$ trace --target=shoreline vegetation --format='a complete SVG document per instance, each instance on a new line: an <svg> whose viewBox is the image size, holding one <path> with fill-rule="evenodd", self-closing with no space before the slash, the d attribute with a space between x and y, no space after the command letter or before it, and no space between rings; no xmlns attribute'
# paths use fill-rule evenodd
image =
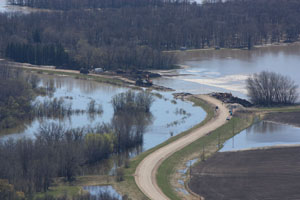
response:
<svg viewBox="0 0 300 200"><path fill-rule="evenodd" d="M190 49L180 50L182 49L170 50L164 51L162 52L169 53L180 53L185 52L202 51L210 51L227 50L241 50L241 51L245 50L249 50L250 49L244 48L230 48L226 47L222 48L217 48L217 49L214 47L209 47L207 48ZM295 41L290 43L284 42L282 39L282 41L274 43L267 43L259 45L254 45L251 50L253 50L261 48L273 47L277 47L293 45L299 45L300 43L300 41ZM184 65L181 67L185 67Z"/></svg>
<svg viewBox="0 0 300 200"><path fill-rule="evenodd" d="M16 62L8 60L4 58L0 58L0 65L7 65L13 67L17 67L22 68L25 70L37 71L35 72L39 73L67 75L71 75L76 78L83 79L91 79L99 82L104 83L125 87L129 87L133 89L140 89L140 87L135 84L135 78L127 77L121 74L118 74L114 72L108 73L103 73L97 74L93 73L85 74L81 74L78 69L58 69L54 66L44 65L35 65L28 63ZM283 46L296 45L300 45L299 41L288 43L280 42L282 43L273 43L255 46L254 48L261 48ZM170 73L169 75L168 71L172 69L149 69L149 73L153 72L158 74L163 77L178 76L178 75ZM177 50L165 51L165 53L179 53L197 51L219 51L214 48L205 48L203 49L188 49L183 51L181 50ZM154 84L147 88L162 91L175 91L171 88L169 88ZM176 68L173 69L183 68L189 68L189 66L181 64L175 64ZM225 50L227 49L238 50L244 50L239 48L221 48Z"/></svg>
<svg viewBox="0 0 300 200"><path fill-rule="evenodd" d="M121 74L111 73L104 73L96 74L92 73L86 74L81 74L78 70L68 69L57 69L53 66L45 65L35 65L28 63L23 63L11 61L3 58L0 61L0 65L7 65L13 67L19 68L23 68L24 70L35 71L38 73L45 73L50 75L53 74L68 75L76 77L74 78L82 79L87 80L85 79L93 80L98 82L110 84L123 87L128 87L139 90L141 88L135 84L135 81L130 78L126 77ZM158 74L163 77L178 76L175 74L169 74L168 71L173 69L158 69L152 70L152 69L148 72L153 72ZM266 44L266 45L257 46L254 48L260 48L281 46L298 45L300 44L300 42L296 42L290 43ZM160 91L175 91L171 88L169 88L154 84L147 88ZM210 48L208 49L190 49L184 50L188 52L191 51L219 51L214 48ZM189 68L189 66L180 64L176 64L177 68ZM181 50L175 50L173 51L167 51L174 53L180 53L185 52ZM233 50L243 50L241 49L231 49ZM223 48L225 49L229 49L231 48Z"/></svg>
<svg viewBox="0 0 300 200"><path fill-rule="evenodd" d="M96 73L82 74L79 70L67 69L69 70L63 69L56 69L51 66L44 66L34 65L27 63L21 63L0 59L0 67L5 66L9 66L13 68L22 68L23 70L30 71L34 71L39 74L45 73L51 75L56 74L61 75L72 76L78 79L89 80L93 80L102 83L109 84L122 87L128 87L137 90L141 90L141 87L136 85L135 81L123 76L119 74L112 73L108 74L109 73L95 74ZM154 84L152 86L146 87L151 90L164 91L174 91L173 89L166 87Z"/></svg>

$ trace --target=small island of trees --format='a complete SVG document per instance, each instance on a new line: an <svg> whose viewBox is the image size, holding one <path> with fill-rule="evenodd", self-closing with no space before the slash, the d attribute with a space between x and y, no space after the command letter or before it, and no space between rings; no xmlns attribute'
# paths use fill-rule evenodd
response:
<svg viewBox="0 0 300 200"><path fill-rule="evenodd" d="M273 72L264 71L258 74L255 74L247 79L247 85L248 95L252 103L256 105L263 106L289 105L296 103L299 95L298 89L298 85L296 85L294 81L289 78L289 77L278 74Z"/></svg>

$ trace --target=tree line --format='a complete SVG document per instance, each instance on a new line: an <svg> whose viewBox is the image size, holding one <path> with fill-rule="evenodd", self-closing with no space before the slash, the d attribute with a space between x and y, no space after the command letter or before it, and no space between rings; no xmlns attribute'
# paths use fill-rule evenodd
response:
<svg viewBox="0 0 300 200"><path fill-rule="evenodd" d="M0 22L1 26L0 33L0 40L2 55L5 55L5 50L10 43L21 44L35 44L46 45L61 44L72 63L61 67L67 68L92 67L99 67L107 69L137 69L172 68L176 62L176 58L171 54L163 52L167 50L176 50L182 47L189 48L206 48L210 47L233 48L246 48L250 49L255 45L279 42L293 42L299 39L300 23L298 19L300 17L300 2L296 0L242 0L233 0L224 2L206 3L199 5L185 1L150 1L143 6L139 6L137 0L122 6L98 6L102 9L72 9L65 11L39 12L26 15L0 15ZM111 2L124 2L118 0L96 1L89 1L98 3ZM38 1L34 2L46 2L50 4L55 1L49 0ZM67 0L62 2L71 4L74 0Z"/></svg>
<svg viewBox="0 0 300 200"><path fill-rule="evenodd" d="M9 43L6 48L5 51L5 55L6 57L18 62L35 64L38 65L44 65L65 66L71 64L70 59L69 61L69 56L65 51L61 44L36 44L14 43Z"/></svg>

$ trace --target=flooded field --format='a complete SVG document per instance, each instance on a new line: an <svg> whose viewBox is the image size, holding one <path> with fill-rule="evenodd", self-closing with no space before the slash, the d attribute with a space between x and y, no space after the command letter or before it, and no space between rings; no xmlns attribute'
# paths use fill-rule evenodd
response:
<svg viewBox="0 0 300 200"><path fill-rule="evenodd" d="M62 125L67 128L94 127L97 125L104 123L110 123L112 119L114 111L111 102L112 97L117 94L127 91L129 88L122 88L93 81L76 79L71 77L61 76L51 76L43 75L41 83L42 86L47 87L52 84L54 85L55 91L51 97L37 97L38 100L58 98L63 98L65 102L72 105L72 109L79 110L86 110L88 105L91 100L95 100L96 106L101 105L103 112L92 116L87 113L80 113L58 119L49 118L37 119L26 124L18 130L6 130L0 134L2 134L1 141L11 137L15 138L28 137L33 137L39 128L40 124L52 122ZM155 101L154 102L151 108L151 115L148 126L146 128L144 135L144 143L141 150L142 152L161 143L171 137L172 135L176 135L192 127L203 120L206 115L205 111L199 107L194 107L191 102L173 99L172 93L168 92L161 92L153 95ZM11 134L2 136L10 132Z"/></svg>
<svg viewBox="0 0 300 200"><path fill-rule="evenodd" d="M277 123L261 121L252 125L252 126L246 129L224 143L224 145L220 152L231 151L253 148L269 146L280 145L285 145L300 144L300 128L289 125L279 124Z"/></svg>
<svg viewBox="0 0 300 200"><path fill-rule="evenodd" d="M182 51L175 53L179 58L179 63L185 67L181 69L175 70L167 73L177 76L163 78L155 80L156 83L181 91L195 93L224 92L230 92L240 97L246 98L245 81L249 75L266 70L275 72L289 76L300 86L300 79L298 78L300 73L299 67L300 55L300 45L295 43L281 46L272 46L257 48L250 51L246 50L227 49L215 50L200 50Z"/></svg>

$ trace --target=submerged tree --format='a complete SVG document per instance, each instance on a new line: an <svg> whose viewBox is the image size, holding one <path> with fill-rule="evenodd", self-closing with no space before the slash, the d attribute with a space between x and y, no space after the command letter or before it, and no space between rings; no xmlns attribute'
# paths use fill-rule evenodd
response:
<svg viewBox="0 0 300 200"><path fill-rule="evenodd" d="M149 93L145 92L141 92L137 93L130 91L118 94L112 98L112 103L114 110L114 116L112 120L112 124L114 131L116 135L116 151L120 152L126 149L134 147L143 143L143 134L146 128L152 121L152 115L150 111L151 106L154 101L153 96Z"/></svg>
<svg viewBox="0 0 300 200"><path fill-rule="evenodd" d="M137 93L130 91L127 92L118 94L113 97L112 102L112 103L115 113L118 112L149 112L151 106L154 101L153 97L150 93L144 92Z"/></svg>
<svg viewBox="0 0 300 200"><path fill-rule="evenodd" d="M116 138L115 143L115 148L117 152L121 152L128 149L135 147L142 144L143 142L143 135L145 131L149 124L153 123L152 122L153 117L151 113L139 112L129 113L131 112L121 112L117 113L115 112L112 120L112 124Z"/></svg>
<svg viewBox="0 0 300 200"><path fill-rule="evenodd" d="M298 85L294 84L296 83L288 77L272 72L264 71L258 74L255 74L247 79L247 87L248 95L250 99L254 104L267 106L293 104L297 101L299 93L298 92Z"/></svg>

